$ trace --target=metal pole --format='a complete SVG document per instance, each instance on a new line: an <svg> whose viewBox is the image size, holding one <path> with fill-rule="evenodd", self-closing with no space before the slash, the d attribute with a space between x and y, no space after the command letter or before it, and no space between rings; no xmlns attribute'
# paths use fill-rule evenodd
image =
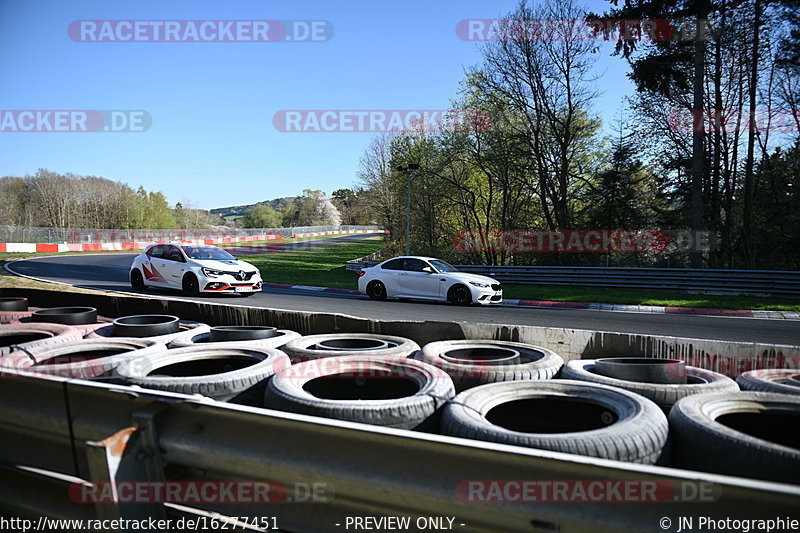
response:
<svg viewBox="0 0 800 533"><path fill-rule="evenodd" d="M411 179L412 171L407 169L407 209L406 232L406 238L405 255L410 255L410 226L411 222L410 219L411 197Z"/></svg>

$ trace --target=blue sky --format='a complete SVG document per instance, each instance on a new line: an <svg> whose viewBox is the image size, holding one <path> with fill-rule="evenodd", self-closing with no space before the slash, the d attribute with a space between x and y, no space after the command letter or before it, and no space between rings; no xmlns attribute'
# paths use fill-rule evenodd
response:
<svg viewBox="0 0 800 533"><path fill-rule="evenodd" d="M515 0L493 2L466 0L383 2L273 2L262 0L204 1L126 1L0 0L0 109L126 109L146 110L152 117L152 128L142 133L0 133L0 176L33 174L37 168L99 176L164 192L171 202L183 201L207 209L299 194L305 187L328 191L354 184L359 159L372 133L285 133L274 130L271 117L280 109L446 109L467 67L480 63L479 44L459 40L454 30L459 19L500 17L515 6ZM336 30L332 40L322 43L89 43L71 41L66 29L73 20L115 20L219 19L328 20ZM612 120L631 88L624 60L610 56L606 45L596 64L602 95L595 108L606 122ZM587 3L593 11L603 11L608 5L599 0Z"/></svg>

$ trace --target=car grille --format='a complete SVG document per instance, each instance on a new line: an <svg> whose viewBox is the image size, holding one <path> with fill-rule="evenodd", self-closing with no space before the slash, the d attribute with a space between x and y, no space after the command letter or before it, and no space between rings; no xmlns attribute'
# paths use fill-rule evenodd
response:
<svg viewBox="0 0 800 533"><path fill-rule="evenodd" d="M499 291L501 289L501 285L499 284L491 284L491 288L496 291Z"/></svg>
<svg viewBox="0 0 800 533"><path fill-rule="evenodd" d="M499 295L493 295L490 300L493 301L499 301L503 298Z"/></svg>
<svg viewBox="0 0 800 533"><path fill-rule="evenodd" d="M243 281L249 281L258 272L252 271L254 272L226 272L224 273L230 275L238 280Z"/></svg>

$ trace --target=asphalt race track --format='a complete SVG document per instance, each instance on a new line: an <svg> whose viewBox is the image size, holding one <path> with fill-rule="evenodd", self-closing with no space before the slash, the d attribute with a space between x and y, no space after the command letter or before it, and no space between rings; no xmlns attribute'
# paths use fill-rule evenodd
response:
<svg viewBox="0 0 800 533"><path fill-rule="evenodd" d="M219 303L316 312L336 312L361 317L382 319L443 320L557 327L663 335L710 339L788 344L800 344L800 320L787 320L639 313L593 310L517 307L458 307L438 303L398 301L372 301L364 296L266 287L262 293L245 299L234 295L217 295L203 296L195 299ZM85 255L51 256L15 262L10 267L16 273L35 278L94 289L133 292L128 281L129 266L135 254L109 254ZM281 246L285 249L316 246L334 241L363 238L369 235L349 236L300 242ZM148 294L185 298L176 291L149 289ZM269 273L263 272L264 279L269 282ZM235 255L244 255L238 249ZM354 275L353 288L357 287Z"/></svg>

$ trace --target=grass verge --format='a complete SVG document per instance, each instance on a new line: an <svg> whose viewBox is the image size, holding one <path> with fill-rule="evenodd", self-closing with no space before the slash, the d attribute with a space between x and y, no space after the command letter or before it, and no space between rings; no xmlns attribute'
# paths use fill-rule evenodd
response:
<svg viewBox="0 0 800 533"><path fill-rule="evenodd" d="M317 246L296 251L286 251L245 257L246 261L258 267L265 281L270 282L355 289L357 285L357 274L345 270L344 263L349 260L365 256L380 250L383 245L382 237L372 237L361 240Z"/></svg>

